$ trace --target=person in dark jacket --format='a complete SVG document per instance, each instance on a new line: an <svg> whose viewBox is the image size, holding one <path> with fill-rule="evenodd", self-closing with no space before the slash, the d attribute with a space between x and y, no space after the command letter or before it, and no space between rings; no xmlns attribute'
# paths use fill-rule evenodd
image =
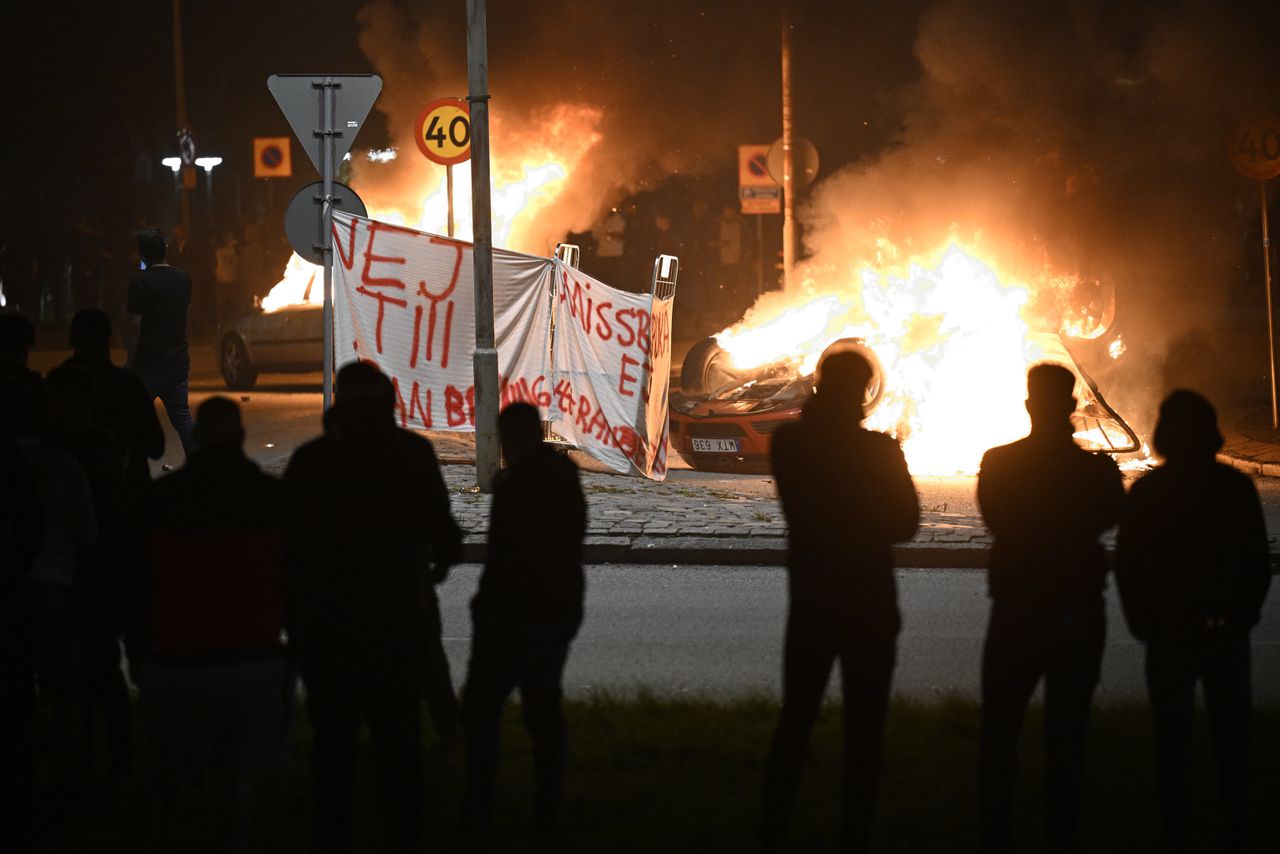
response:
<svg viewBox="0 0 1280 854"><path fill-rule="evenodd" d="M500 439L507 466L495 479L485 564L472 605L473 641L462 709L468 763L463 819L475 828L487 825L499 758L499 732L503 708L510 693L519 687L524 721L533 742L536 782L535 829L548 832L554 825L559 809L566 752L566 730L561 708L561 680L570 645L583 619L584 582L582 544L586 528L586 506L575 463L542 443L542 426L537 408L520 402L506 407L499 416Z"/></svg>
<svg viewBox="0 0 1280 854"><path fill-rule="evenodd" d="M978 501L993 542L988 578L992 605L982 660L982 709L979 768L983 846L988 852L1011 850L1018 737L1030 699L1041 678L1045 683L1045 726L1047 745L1047 825L1048 851L1075 851L1090 706L1099 675L1105 635L1104 585L1109 566L1099 538L1118 521L1124 494L1120 472L1111 458L1087 452L1073 442L1074 374L1061 365L1041 364L1029 370L1027 408L1032 425L1028 437L985 452L978 479Z"/></svg>
<svg viewBox="0 0 1280 854"><path fill-rule="evenodd" d="M129 357L128 367L144 380L152 400L159 398L182 445L185 456L193 450L192 424L188 400L190 361L187 336L188 313L192 302L192 281L187 272L166 262L168 246L160 229L148 228L137 233L137 246L145 268L132 277L128 286L127 311L130 318L128 347Z"/></svg>
<svg viewBox="0 0 1280 854"><path fill-rule="evenodd" d="M93 421L113 435L124 464L126 481L126 503L136 501L152 480L147 459L157 460L164 454L165 438L147 386L138 375L112 363L110 349L112 326L107 313L96 309L86 309L77 312L72 320L69 337L74 354L62 364L79 366L89 371L93 378Z"/></svg>
<svg viewBox="0 0 1280 854"><path fill-rule="evenodd" d="M64 363L50 372L45 382L43 439L48 444L70 454L83 468L93 501L98 533L96 543L79 554L72 587L75 618L77 698L80 717L81 771L93 775L93 711L100 708L105 724L110 763L108 775L118 779L129 772L131 761L131 716L128 690L120 664L116 563L124 492L124 469L113 434L95 421L93 407L95 379L89 370L75 363Z"/></svg>
<svg viewBox="0 0 1280 854"><path fill-rule="evenodd" d="M1132 633L1146 644L1146 677L1155 725L1158 791L1170 851L1194 851L1191 775L1195 686L1201 682L1217 761L1224 825L1218 835L1224 852L1248 850L1248 751L1251 711L1250 630L1258 621L1271 579L1266 526L1257 492L1249 477L1214 459L1223 442L1212 405L1196 392L1174 391L1161 405L1153 443L1166 464L1141 478L1130 491L1118 537L1117 575L1123 607Z"/></svg>
<svg viewBox="0 0 1280 854"><path fill-rule="evenodd" d="M223 396L206 399L197 412L194 452L182 468L157 480L148 494L133 529L126 582L125 637L130 671L140 688L140 706L152 813L147 824L156 851L167 846L178 788L210 777L217 851L245 851L251 822L254 775L288 749L294 679L283 649L285 549L295 507L288 487L265 473L242 453L244 434L238 405Z"/></svg>
<svg viewBox="0 0 1280 854"><path fill-rule="evenodd" d="M460 554L461 534L451 515L447 491L431 442L395 425L395 392L389 379L371 364L352 363L338 371L335 402L325 420L326 434L297 449L284 475L303 503L291 544L289 636L300 660L314 735L313 774L315 788L314 845L319 850L349 850L351 801L356 769L357 738L362 720L368 725L384 797L390 807L390 848L413 851L420 834L423 782L419 710L425 649L440 644L438 606L434 586Z"/></svg>
<svg viewBox="0 0 1280 854"><path fill-rule="evenodd" d="M900 624L891 545L912 537L919 522L919 501L899 444L892 437L860 427L865 391L873 375L870 365L859 352L845 351L828 355L820 366L817 393L806 406L799 422L780 427L773 438L772 464L789 531L788 576L790 600L785 639L782 708L767 762L761 833L764 851L780 849L799 785L805 749L834 663L839 660L842 681L845 736L842 851L860 852L868 849L875 795L879 777L881 746Z"/></svg>

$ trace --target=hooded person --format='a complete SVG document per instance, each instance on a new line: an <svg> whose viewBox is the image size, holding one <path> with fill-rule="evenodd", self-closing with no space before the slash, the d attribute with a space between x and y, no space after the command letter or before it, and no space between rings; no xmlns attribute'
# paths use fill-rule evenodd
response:
<svg viewBox="0 0 1280 854"><path fill-rule="evenodd" d="M1213 406L1193 391L1177 390L1162 402L1152 443L1165 464L1142 477L1130 490L1118 537L1116 570L1123 608L1132 634L1146 645L1145 673L1156 732L1157 788L1170 851L1193 851L1192 743L1196 684L1202 684L1218 771L1222 818L1216 835L1225 851L1249 851L1248 779L1251 702L1250 632L1258 622L1271 579L1266 526L1256 488L1248 476L1214 459L1223 442Z"/></svg>

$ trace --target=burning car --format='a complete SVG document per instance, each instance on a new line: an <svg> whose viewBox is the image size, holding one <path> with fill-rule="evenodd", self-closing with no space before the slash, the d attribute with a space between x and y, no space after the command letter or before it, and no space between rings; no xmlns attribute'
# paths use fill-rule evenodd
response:
<svg viewBox="0 0 1280 854"><path fill-rule="evenodd" d="M1077 377L1076 441L1090 450L1112 454L1139 452L1142 444L1127 422L1110 406L1067 342L1073 339L1096 340L1107 334L1115 316L1113 291L1092 284L1072 291L1088 297L1049 312L1031 302L1029 289L1001 282L987 266L966 252L952 246L933 267L913 266L903 277L865 274L857 289L777 295L758 304L741 323L693 346L681 367L680 393L671 394L671 439L674 448L695 468L713 471L768 473L770 438L779 426L797 418L814 391L814 369L832 348L854 348L867 357L875 372L864 405L868 426L898 437L914 474L973 474L985 449L1024 436L1029 422L1024 408L1026 368L1038 362L1055 362L1070 368Z"/></svg>

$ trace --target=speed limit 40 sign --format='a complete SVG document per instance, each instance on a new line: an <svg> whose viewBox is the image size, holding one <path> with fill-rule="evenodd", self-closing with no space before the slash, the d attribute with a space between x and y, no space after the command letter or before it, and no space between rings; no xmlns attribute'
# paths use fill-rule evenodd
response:
<svg viewBox="0 0 1280 854"><path fill-rule="evenodd" d="M1264 181L1280 175L1280 117L1272 113L1262 113L1251 116L1239 124L1233 134L1229 152L1232 163L1241 174L1255 180Z"/></svg>
<svg viewBox="0 0 1280 854"><path fill-rule="evenodd" d="M469 159L471 136L469 106L465 100L457 98L441 98L428 103L419 116L416 126L416 142L419 149L427 158L441 165L454 165Z"/></svg>

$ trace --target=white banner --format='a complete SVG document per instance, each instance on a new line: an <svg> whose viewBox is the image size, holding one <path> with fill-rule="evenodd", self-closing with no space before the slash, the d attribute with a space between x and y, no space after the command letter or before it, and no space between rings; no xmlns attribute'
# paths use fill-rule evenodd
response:
<svg viewBox="0 0 1280 854"><path fill-rule="evenodd" d="M657 300L649 295L620 291L557 261L554 409L550 417L555 431L617 471L632 472L657 480L665 479L667 464L668 412L672 300Z"/></svg>
<svg viewBox="0 0 1280 854"><path fill-rule="evenodd" d="M617 471L663 480L666 472L667 402L670 368L671 302L619 291L555 260L495 248L493 252L494 305L502 406L518 400L536 404L557 433ZM473 431L475 426L473 355L475 334L472 244L334 211L335 362L339 366L360 359L376 363L395 383L401 425L419 429ZM554 365L551 345L552 277L557 285Z"/></svg>

